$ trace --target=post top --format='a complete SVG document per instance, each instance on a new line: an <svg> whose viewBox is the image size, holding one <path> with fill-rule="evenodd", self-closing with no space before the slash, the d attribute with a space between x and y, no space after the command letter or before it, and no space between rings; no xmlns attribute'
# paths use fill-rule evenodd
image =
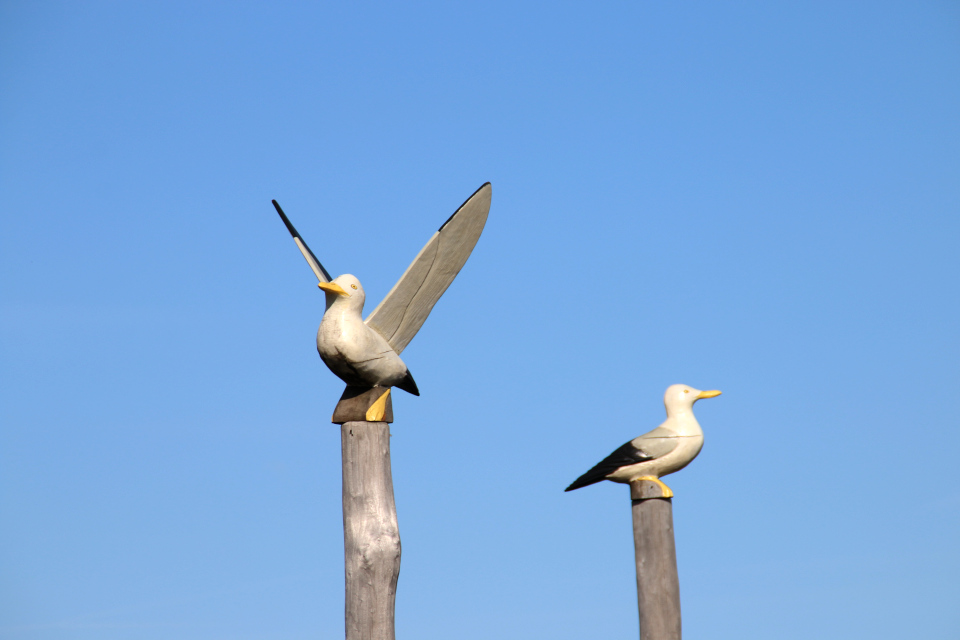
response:
<svg viewBox="0 0 960 640"><path fill-rule="evenodd" d="M632 500L642 500L656 498L663 498L668 499L672 498L674 494L670 488L658 478L651 476L644 476L633 480L629 482L631 497Z"/></svg>
<svg viewBox="0 0 960 640"><path fill-rule="evenodd" d="M392 399L389 387L380 387L368 388L347 386L336 407L330 422L337 424L357 421L393 423Z"/></svg>

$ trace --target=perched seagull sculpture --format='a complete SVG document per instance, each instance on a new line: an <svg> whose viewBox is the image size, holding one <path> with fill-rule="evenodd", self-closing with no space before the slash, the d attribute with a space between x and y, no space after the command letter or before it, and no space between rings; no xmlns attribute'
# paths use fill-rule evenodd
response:
<svg viewBox="0 0 960 640"><path fill-rule="evenodd" d="M703 433L692 411L693 404L699 399L716 397L722 393L716 390L702 391L686 385L675 384L667 388L664 397L667 419L657 428L626 443L572 483L565 491L570 491L605 480L624 483L642 479L654 481L662 487L664 497L671 497L674 493L658 478L684 468L697 456L703 446Z"/></svg>
<svg viewBox="0 0 960 640"><path fill-rule="evenodd" d="M321 358L331 371L350 386L363 388L396 387L419 396L417 384L399 355L414 337L438 300L466 262L484 227L491 201L491 186L486 182L433 235L386 297L364 321L362 315L365 298L363 287L354 275L345 274L333 279L306 244L275 199L273 204L304 257L319 281L318 286L326 293L326 308L317 335L317 348Z"/></svg>

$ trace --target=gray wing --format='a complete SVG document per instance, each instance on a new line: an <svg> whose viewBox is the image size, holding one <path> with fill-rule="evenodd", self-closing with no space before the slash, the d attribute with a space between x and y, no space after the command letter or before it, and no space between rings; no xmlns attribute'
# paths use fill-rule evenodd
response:
<svg viewBox="0 0 960 640"><path fill-rule="evenodd" d="M332 278L306 244L285 214L276 200L272 200L272 202L298 248L306 260L308 264L320 282L330 282Z"/></svg>
<svg viewBox="0 0 960 640"><path fill-rule="evenodd" d="M671 452L678 446L679 442L676 432L666 427L661 426L649 432L636 438L629 443L650 459L656 459L664 456Z"/></svg>
<svg viewBox="0 0 960 640"><path fill-rule="evenodd" d="M454 279L470 255L484 227L490 207L492 189L490 183L486 183L477 190L440 228L422 249L400 279L383 300L366 319L365 323L383 336L398 354L402 352L419 330L435 304Z"/></svg>
<svg viewBox="0 0 960 640"><path fill-rule="evenodd" d="M656 459L669 453L677 446L678 442L677 434L668 428L661 426L624 444L568 486L564 491L570 491L602 481L620 468Z"/></svg>

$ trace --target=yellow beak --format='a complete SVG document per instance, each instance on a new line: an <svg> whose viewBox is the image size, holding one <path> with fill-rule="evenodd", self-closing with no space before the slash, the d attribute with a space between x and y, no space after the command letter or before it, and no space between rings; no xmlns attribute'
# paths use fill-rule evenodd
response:
<svg viewBox="0 0 960 640"><path fill-rule="evenodd" d="M721 395L722 392L718 390L711 390L707 391L701 391L698 395L696 399L712 398Z"/></svg>
<svg viewBox="0 0 960 640"><path fill-rule="evenodd" d="M318 284L318 287L328 293L332 293L337 295L346 296L351 295L343 289L337 284L333 282L325 283L322 282Z"/></svg>

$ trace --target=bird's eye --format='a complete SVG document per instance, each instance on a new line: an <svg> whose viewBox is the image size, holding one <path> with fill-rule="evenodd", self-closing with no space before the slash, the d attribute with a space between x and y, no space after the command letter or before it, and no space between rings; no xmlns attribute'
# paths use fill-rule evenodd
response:
<svg viewBox="0 0 960 640"><path fill-rule="evenodd" d="M689 393L689 389L684 389L684 393Z"/></svg>
<svg viewBox="0 0 960 640"><path fill-rule="evenodd" d="M351 287L355 290L357 289L357 285L355 284L351 284Z"/></svg>

